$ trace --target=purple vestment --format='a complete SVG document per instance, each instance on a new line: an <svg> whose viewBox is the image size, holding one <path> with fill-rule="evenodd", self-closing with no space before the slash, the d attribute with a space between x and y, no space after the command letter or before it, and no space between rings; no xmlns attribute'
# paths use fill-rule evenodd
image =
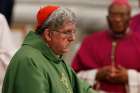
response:
<svg viewBox="0 0 140 93"><path fill-rule="evenodd" d="M73 61L72 64L73 69L77 72L84 70L96 69L100 68L104 66L110 65L112 61L111 62L112 44L113 38L109 31L100 31L102 32L97 32L92 34L92 35L86 37L83 42L79 50L75 56ZM139 31L130 31L123 37L118 39L117 41L117 45L115 51L115 63L116 65L120 65L128 69L134 69L138 71L140 71L140 36L138 32ZM126 93L125 85L117 84L112 84L104 82L101 82L101 89L107 91L109 91L115 93Z"/></svg>
<svg viewBox="0 0 140 93"><path fill-rule="evenodd" d="M132 18L130 24L130 28L134 31L139 31L140 33L140 13L138 14L133 17Z"/></svg>

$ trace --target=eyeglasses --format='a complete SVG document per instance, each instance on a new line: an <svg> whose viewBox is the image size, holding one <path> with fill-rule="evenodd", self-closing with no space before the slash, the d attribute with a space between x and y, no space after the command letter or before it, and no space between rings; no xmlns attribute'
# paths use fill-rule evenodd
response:
<svg viewBox="0 0 140 93"><path fill-rule="evenodd" d="M54 31L55 32L61 33L62 34L68 37L75 35L76 35L76 32L66 32Z"/></svg>

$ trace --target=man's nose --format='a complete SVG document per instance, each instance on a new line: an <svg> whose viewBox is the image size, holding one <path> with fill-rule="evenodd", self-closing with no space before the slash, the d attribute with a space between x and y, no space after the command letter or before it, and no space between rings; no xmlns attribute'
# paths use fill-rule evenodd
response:
<svg viewBox="0 0 140 93"><path fill-rule="evenodd" d="M73 41L77 38L76 37L75 33L72 33L69 37L69 41Z"/></svg>
<svg viewBox="0 0 140 93"><path fill-rule="evenodd" d="M119 16L115 18L115 21L120 22L121 20L121 16L120 18Z"/></svg>

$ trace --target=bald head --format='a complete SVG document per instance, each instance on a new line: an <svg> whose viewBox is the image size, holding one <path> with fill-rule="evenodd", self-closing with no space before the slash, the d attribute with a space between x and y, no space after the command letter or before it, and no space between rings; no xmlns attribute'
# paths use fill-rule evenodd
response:
<svg viewBox="0 0 140 93"><path fill-rule="evenodd" d="M121 11L125 11L129 13L131 13L131 7L129 5L125 4L112 3L108 8L108 10L109 14L112 10L113 12L115 8L116 11L116 9ZM121 9L123 10L120 10Z"/></svg>

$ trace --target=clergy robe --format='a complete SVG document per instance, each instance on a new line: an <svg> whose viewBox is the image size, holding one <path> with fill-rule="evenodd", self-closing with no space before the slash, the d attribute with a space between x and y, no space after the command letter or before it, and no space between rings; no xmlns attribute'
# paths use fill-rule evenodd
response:
<svg viewBox="0 0 140 93"><path fill-rule="evenodd" d="M5 17L0 12L0 93L1 93L1 90L3 82L4 77L6 70L7 67L12 57L18 48L16 45L18 45L14 42L13 35L13 34L10 29L7 22Z"/></svg>
<svg viewBox="0 0 140 93"><path fill-rule="evenodd" d="M86 37L83 42L80 48L75 56L73 61L72 64L73 69L77 72L82 71L86 71L94 69L102 68L104 66L111 65L112 61L111 59L112 53L112 43L114 39L110 33L111 32L107 30L105 31L97 32L92 34L92 35ZM120 65L128 69L134 69L138 71L140 71L140 37L138 33L133 31L129 31L124 37L118 39L116 42L117 43L115 51L115 63L116 65ZM113 93L126 93L125 85L119 84L113 84L106 82L101 82L101 84L100 89L106 91Z"/></svg>
<svg viewBox="0 0 140 93"><path fill-rule="evenodd" d="M33 32L30 32L25 39L25 40L22 46L12 59L8 68L7 71L4 81L4 83L2 93L95 93L89 85L82 81L77 78L75 74L71 69L70 67L66 65L62 59L57 57L54 53L41 38L41 37Z"/></svg>
<svg viewBox="0 0 140 93"><path fill-rule="evenodd" d="M134 31L139 31L140 33L140 13L138 14L133 17L132 18L130 24L130 28Z"/></svg>

